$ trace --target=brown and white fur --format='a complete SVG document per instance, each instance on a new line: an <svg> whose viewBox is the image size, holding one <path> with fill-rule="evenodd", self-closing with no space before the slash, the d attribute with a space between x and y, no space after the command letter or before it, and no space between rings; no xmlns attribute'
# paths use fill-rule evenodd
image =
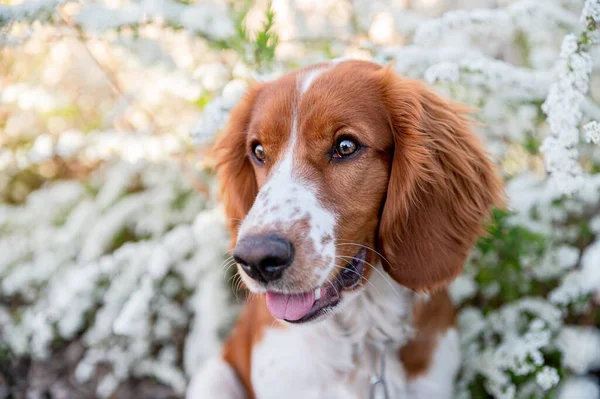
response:
<svg viewBox="0 0 600 399"><path fill-rule="evenodd" d="M501 183L477 138L471 133L466 107L442 99L420 82L402 79L389 68L362 61L317 64L289 74L273 82L256 85L233 111L228 126L216 145L218 175L235 248L241 259L254 249L240 244L252 238L253 247L261 247L261 238L273 235L286 240L293 249L293 260L277 278L264 280L238 265L242 280L253 294L220 355L207 363L192 379L187 396L192 399L215 398L306 398L367 398L373 373L373 348L384 344L386 382L390 398L450 398L460 362L459 342L455 324L455 311L444 287L457 276L489 210L501 198ZM273 305L268 308L264 296L300 294L314 299L314 308L323 294L333 303L305 322L276 319ZM344 269L356 264L363 265L356 283L348 287L339 282ZM340 140L350 140L356 150L347 156L339 156Z"/></svg>

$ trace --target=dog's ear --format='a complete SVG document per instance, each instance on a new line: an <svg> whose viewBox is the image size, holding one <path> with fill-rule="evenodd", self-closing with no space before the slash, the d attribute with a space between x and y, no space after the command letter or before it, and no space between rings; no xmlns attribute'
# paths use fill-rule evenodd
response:
<svg viewBox="0 0 600 399"><path fill-rule="evenodd" d="M500 203L503 195L502 182L496 174L494 166L477 138L471 131L466 107L442 99L420 82L401 79L389 67L379 71L382 100L388 112L394 143L394 151L388 187L379 228L378 240L379 248L385 258L382 263L387 272L400 284L417 291L430 291L447 284L460 273L469 251L482 231L482 225L492 206Z"/></svg>
<svg viewBox="0 0 600 399"><path fill-rule="evenodd" d="M217 175L220 185L220 198L224 206L227 219L227 225L231 234L232 244L236 244L237 232L242 220L248 213L258 192L258 186L250 159L247 152L247 145L246 141L247 131L252 115L252 111L260 91L261 87L257 85L252 88L232 110L226 127L218 138L214 148L214 153L216 160Z"/></svg>

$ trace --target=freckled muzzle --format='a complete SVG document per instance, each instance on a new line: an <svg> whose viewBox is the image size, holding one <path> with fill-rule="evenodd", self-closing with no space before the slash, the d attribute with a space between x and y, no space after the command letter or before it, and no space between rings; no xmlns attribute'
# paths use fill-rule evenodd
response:
<svg viewBox="0 0 600 399"><path fill-rule="evenodd" d="M315 320L333 309L340 303L342 292L346 289L350 289L356 286L363 277L365 266L366 249L361 249L358 253L343 269L335 278L329 280L322 286L304 293L282 293L268 290L266 299L267 307L273 317L293 323L303 323Z"/></svg>
<svg viewBox="0 0 600 399"><path fill-rule="evenodd" d="M321 285L334 267L335 247L333 239L325 240L324 238L333 237L335 226L335 217L321 207L313 192L309 188L294 196L291 190L282 183L276 187L269 185L261 191L250 211L242 223L238 232L238 241L233 255L244 274L251 278L245 280L249 289L255 292L263 292L270 289L282 292L302 292Z"/></svg>
<svg viewBox="0 0 600 399"><path fill-rule="evenodd" d="M277 173L262 189L249 213L240 226L237 244L233 254L244 280L251 291L266 294L267 306L273 317L293 323L302 323L315 320L328 313L342 301L342 292L357 285L363 276L367 250L362 249L343 266L336 267L336 249L333 238L336 224L335 216L321 205L313 189L287 180L278 180Z"/></svg>

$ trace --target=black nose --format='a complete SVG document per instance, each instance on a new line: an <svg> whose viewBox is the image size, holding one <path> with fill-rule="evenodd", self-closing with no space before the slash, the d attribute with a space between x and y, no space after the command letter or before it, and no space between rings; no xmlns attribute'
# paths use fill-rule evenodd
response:
<svg viewBox="0 0 600 399"><path fill-rule="evenodd" d="M294 248L290 241L273 235L265 236L249 236L238 240L232 256L235 260L251 278L263 282L273 281L279 279L282 275L284 270L291 265L294 257Z"/></svg>

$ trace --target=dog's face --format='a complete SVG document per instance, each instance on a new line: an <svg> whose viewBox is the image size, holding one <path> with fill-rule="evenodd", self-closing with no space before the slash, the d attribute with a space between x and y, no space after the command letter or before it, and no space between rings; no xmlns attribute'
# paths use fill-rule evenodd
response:
<svg viewBox="0 0 600 399"><path fill-rule="evenodd" d="M500 187L489 162L471 133L457 106L445 103L418 83L402 80L389 70L368 62L348 61L337 64L320 64L287 75L274 82L255 87L233 111L228 127L216 146L221 188L235 243L233 254L244 282L252 292L267 294L267 305L273 317L296 323L318 320L340 306L349 292L363 288L380 256L385 270L399 283L416 290L428 290L448 282L460 271L468 250L477 236L483 218L499 195Z"/></svg>

